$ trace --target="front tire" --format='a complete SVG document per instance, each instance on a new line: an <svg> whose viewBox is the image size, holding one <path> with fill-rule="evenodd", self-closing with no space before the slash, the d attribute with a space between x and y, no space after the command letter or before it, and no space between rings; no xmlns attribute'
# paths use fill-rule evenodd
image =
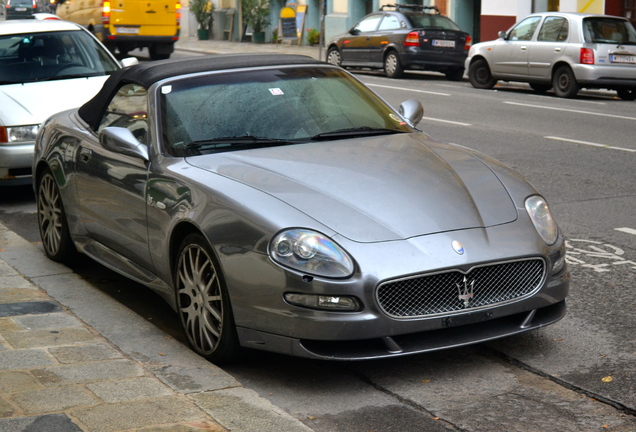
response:
<svg viewBox="0 0 636 432"><path fill-rule="evenodd" d="M37 194L36 198L37 202L38 224L43 247L48 258L54 261L64 263L69 263L77 253L71 237L62 199L59 189L51 170L47 168L40 177L37 189Z"/></svg>
<svg viewBox="0 0 636 432"><path fill-rule="evenodd" d="M398 54L394 51L390 51L386 56L384 62L384 70L387 77L392 78L398 78L402 77L404 70L400 62Z"/></svg>
<svg viewBox="0 0 636 432"><path fill-rule="evenodd" d="M561 66L555 73L553 79L553 86L555 93L558 97L569 98L574 98L580 89L573 72L569 66Z"/></svg>
<svg viewBox="0 0 636 432"><path fill-rule="evenodd" d="M480 89L490 89L494 87L497 81L493 76L486 60L482 59L478 59L472 63L469 67L468 76L470 82L473 87Z"/></svg>
<svg viewBox="0 0 636 432"><path fill-rule="evenodd" d="M211 248L203 236L195 233L187 236L182 242L178 250L175 268L175 287L177 308L185 334L192 348L199 354L215 364L220 364L233 361L238 357L239 349L239 344L230 302L225 283Z"/></svg>
<svg viewBox="0 0 636 432"><path fill-rule="evenodd" d="M327 58L326 59L327 63L329 63L336 66L341 66L342 60L340 52L337 48L330 48L327 54Z"/></svg>
<svg viewBox="0 0 636 432"><path fill-rule="evenodd" d="M634 101L636 98L636 88L632 88L628 89L621 89L617 90L617 93L619 97L623 100L630 101Z"/></svg>

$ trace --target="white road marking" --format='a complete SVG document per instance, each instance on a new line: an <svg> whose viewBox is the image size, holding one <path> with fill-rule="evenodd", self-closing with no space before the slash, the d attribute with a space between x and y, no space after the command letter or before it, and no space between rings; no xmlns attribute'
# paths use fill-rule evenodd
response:
<svg viewBox="0 0 636 432"><path fill-rule="evenodd" d="M636 149L632 149L613 146L608 145L604 144L590 142L586 141L576 140L565 138L549 136L545 136L544 138L548 139L568 142L585 145L616 150L631 152L636 153Z"/></svg>
<svg viewBox="0 0 636 432"><path fill-rule="evenodd" d="M433 118L427 117L423 117L422 120L426 120L430 121L447 123L462 126L472 126L472 124L459 122L446 120Z"/></svg>
<svg viewBox="0 0 636 432"><path fill-rule="evenodd" d="M636 229L629 228L625 227L621 228L615 228L615 230L630 234L635 235L636 235Z"/></svg>
<svg viewBox="0 0 636 432"><path fill-rule="evenodd" d="M451 96L451 94L447 93L436 92L420 90L410 88L402 87L389 86L377 84L365 83L368 86L384 88L397 90L404 91L422 93L435 95L442 96Z"/></svg>
<svg viewBox="0 0 636 432"><path fill-rule="evenodd" d="M526 107L542 109L551 110L562 111L580 114L592 115L604 117L608 117L620 119L631 120L636 120L636 117L621 116L617 115L601 113L570 109L553 107L537 105L533 105L522 103L512 102L506 101L505 104L516 105Z"/></svg>

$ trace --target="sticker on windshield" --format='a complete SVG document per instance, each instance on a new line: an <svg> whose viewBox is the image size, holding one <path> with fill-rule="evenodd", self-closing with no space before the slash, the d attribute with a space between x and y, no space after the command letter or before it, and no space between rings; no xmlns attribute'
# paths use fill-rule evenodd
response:
<svg viewBox="0 0 636 432"><path fill-rule="evenodd" d="M172 89L172 86L170 85L165 85L167 86L163 86L161 89L162 94L167 94L171 93Z"/></svg>
<svg viewBox="0 0 636 432"><path fill-rule="evenodd" d="M269 90L272 95L282 95L284 94L282 90L279 88L270 88Z"/></svg>

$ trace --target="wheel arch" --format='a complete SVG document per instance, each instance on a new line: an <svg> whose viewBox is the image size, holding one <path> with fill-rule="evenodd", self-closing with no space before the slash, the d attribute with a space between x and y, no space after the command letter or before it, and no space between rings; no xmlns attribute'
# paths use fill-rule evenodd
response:
<svg viewBox="0 0 636 432"><path fill-rule="evenodd" d="M475 62L479 60L484 60L488 65L490 69L490 64L489 64L487 59L482 55L481 54L477 54L472 57L468 66L471 67L469 66L475 63Z"/></svg>
<svg viewBox="0 0 636 432"><path fill-rule="evenodd" d="M574 72L574 70L571 64L565 61L561 60L553 64L550 76L551 78L549 79L553 80L556 72L558 70L563 66L567 66L568 68Z"/></svg>

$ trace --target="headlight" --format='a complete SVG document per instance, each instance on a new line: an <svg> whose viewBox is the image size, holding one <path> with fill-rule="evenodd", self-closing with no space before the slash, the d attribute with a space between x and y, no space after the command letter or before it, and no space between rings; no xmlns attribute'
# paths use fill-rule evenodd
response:
<svg viewBox="0 0 636 432"><path fill-rule="evenodd" d="M271 240L269 247L269 254L272 259L282 265L308 274L327 277L340 278L351 276L354 270L353 260L340 246L322 234L314 231L303 229L291 229L280 232Z"/></svg>
<svg viewBox="0 0 636 432"><path fill-rule="evenodd" d="M550 212L547 204L541 196L534 195L526 200L525 205L527 211L536 229L543 240L550 245L556 242L558 235L558 228Z"/></svg>
<svg viewBox="0 0 636 432"><path fill-rule="evenodd" d="M35 141L40 125L28 125L26 126L0 127L0 143L15 143L29 141Z"/></svg>

